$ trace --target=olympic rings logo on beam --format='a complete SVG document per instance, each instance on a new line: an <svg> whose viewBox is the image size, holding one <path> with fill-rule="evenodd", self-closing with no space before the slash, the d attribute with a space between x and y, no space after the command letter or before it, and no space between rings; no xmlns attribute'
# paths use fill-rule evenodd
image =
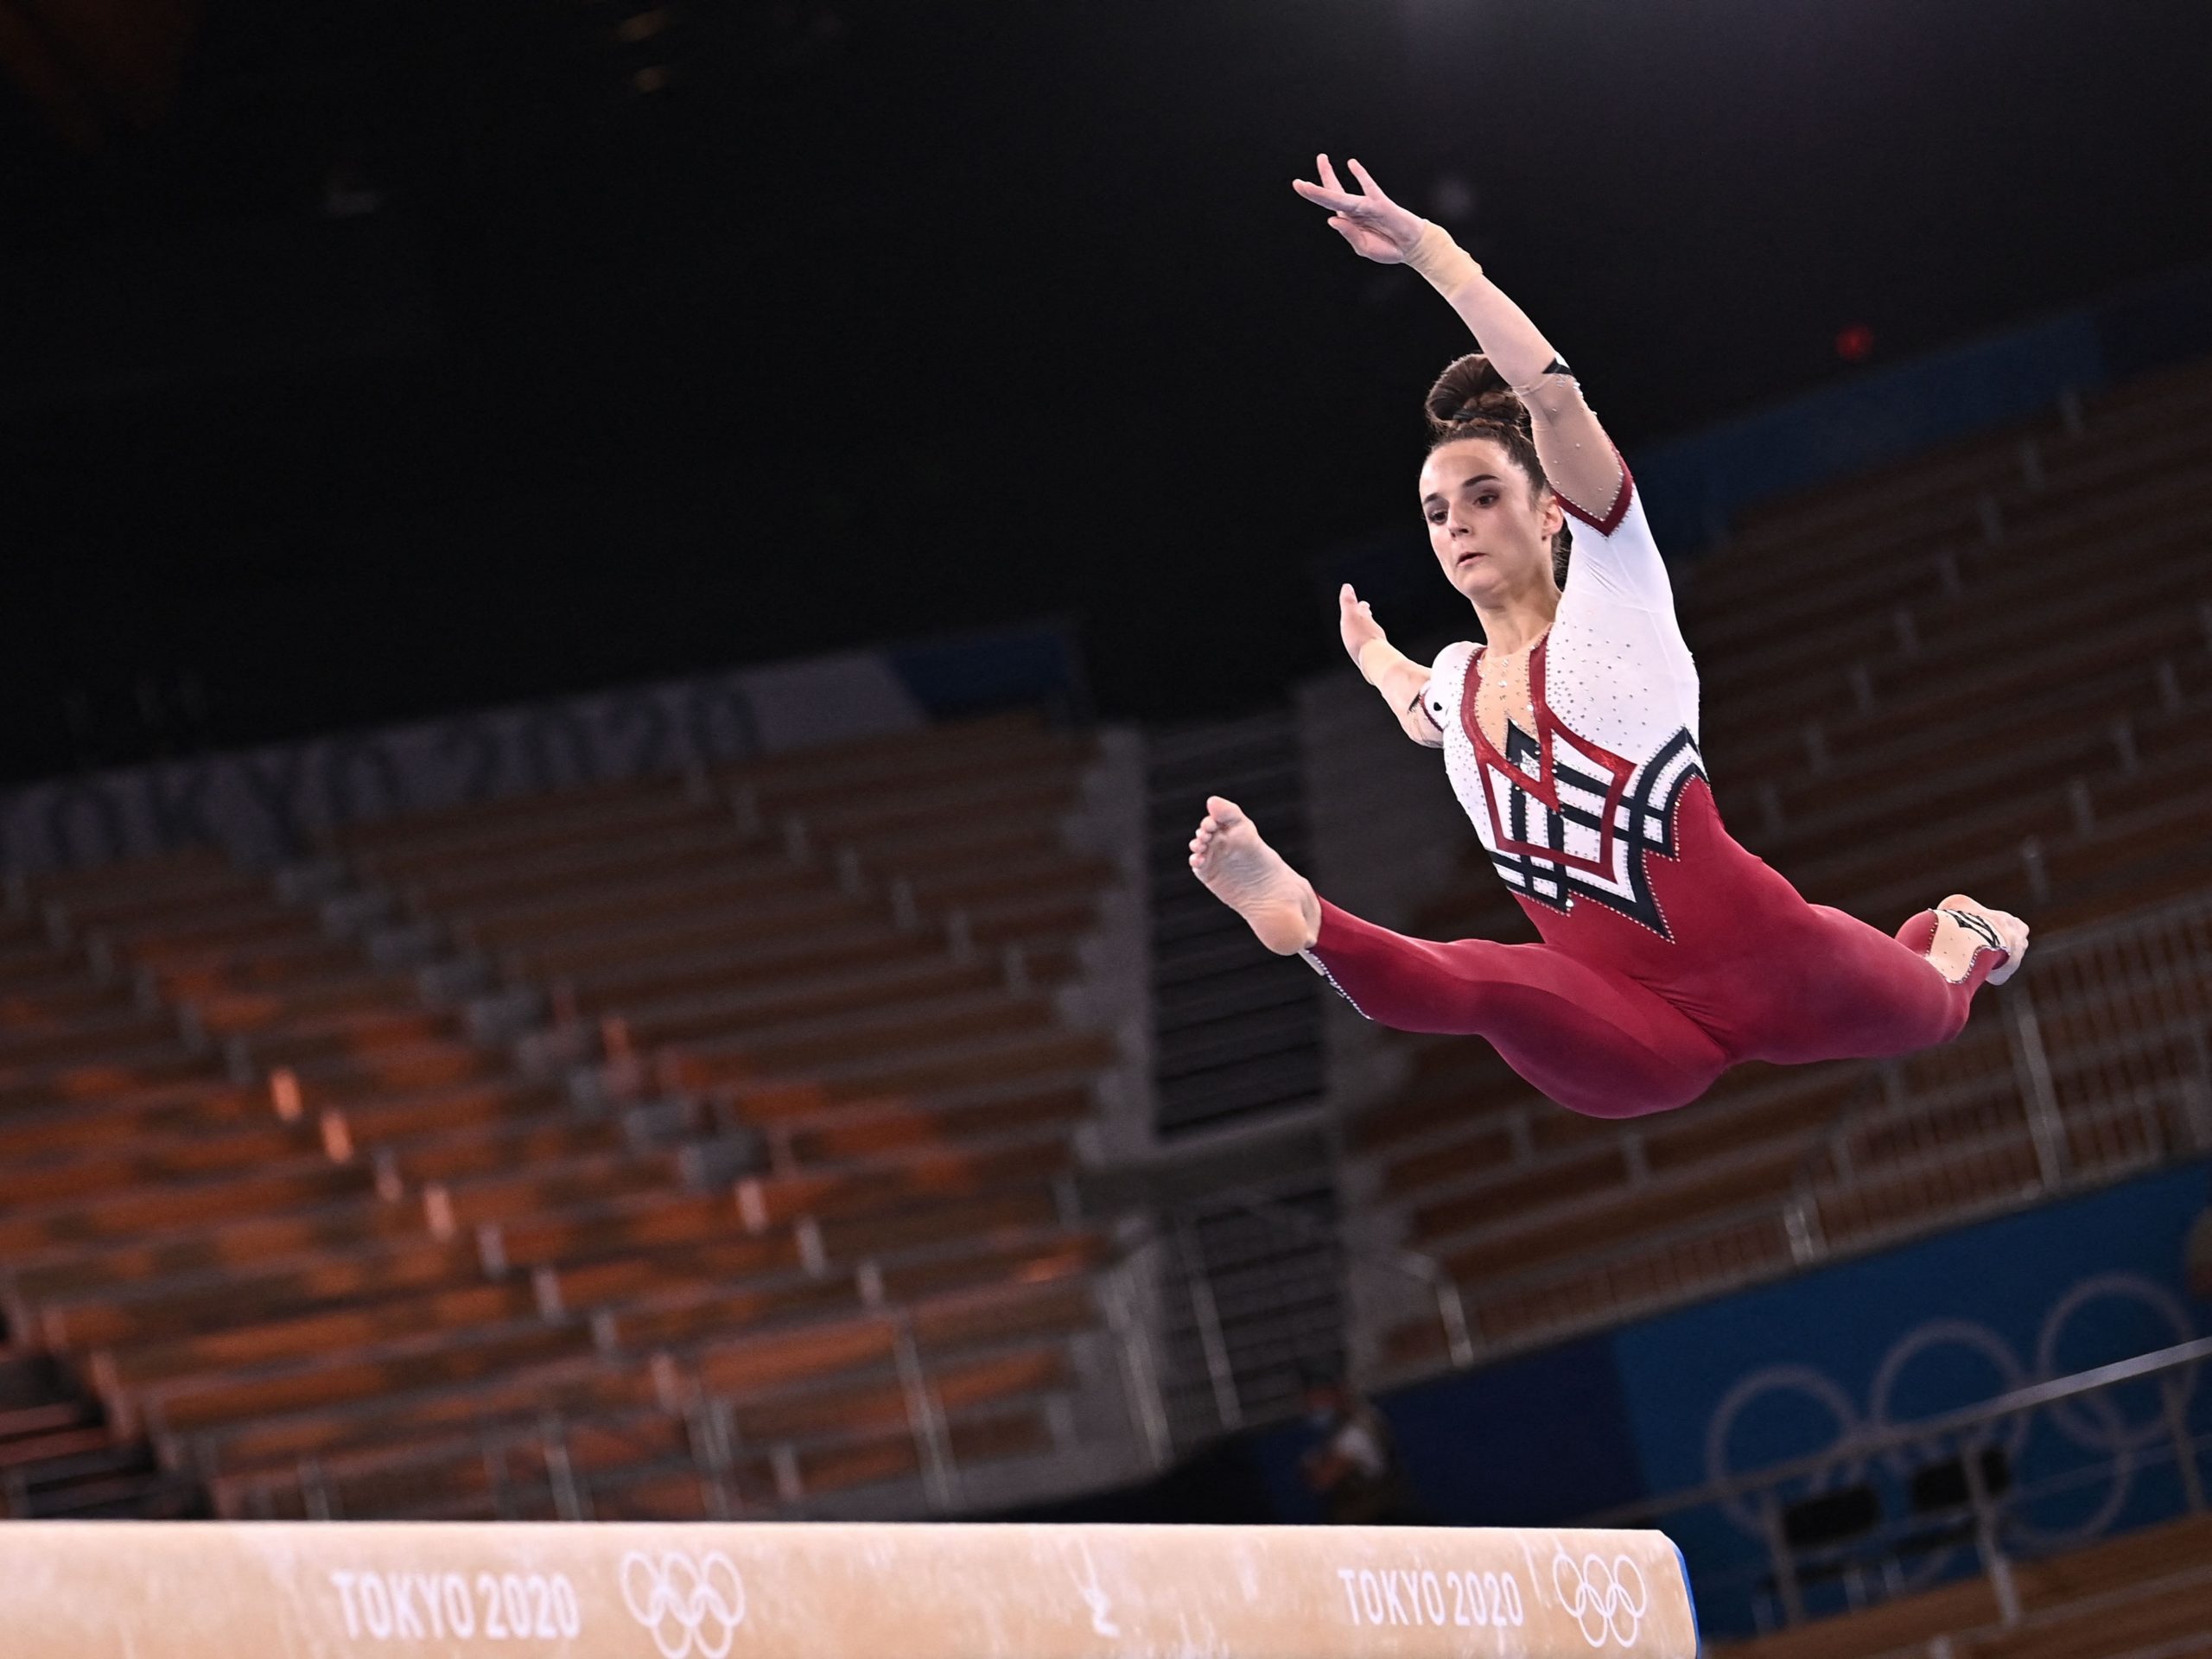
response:
<svg viewBox="0 0 2212 1659"><path fill-rule="evenodd" d="M1626 1649L1635 1643L1649 1605L1648 1586L1639 1567L1624 1554L1610 1559L1590 1554L1578 1560L1560 1550L1552 1561L1552 1579L1563 1610L1579 1624L1585 1637L1593 1649L1604 1647L1609 1638Z"/></svg>
<svg viewBox="0 0 2212 1659"><path fill-rule="evenodd" d="M689 1554L670 1552L655 1556L634 1550L625 1553L619 1572L625 1607L651 1634L664 1659L726 1659L747 1610L743 1580L734 1565L719 1550L696 1560Z"/></svg>

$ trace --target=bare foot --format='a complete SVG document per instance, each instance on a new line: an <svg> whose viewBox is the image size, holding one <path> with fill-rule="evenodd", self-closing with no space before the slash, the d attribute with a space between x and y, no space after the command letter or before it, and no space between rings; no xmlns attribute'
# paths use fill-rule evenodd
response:
<svg viewBox="0 0 2212 1659"><path fill-rule="evenodd" d="M2030 926L2015 915L1983 906L1965 894L1952 894L1938 908L1938 928L1929 951L1930 962L1954 983L1965 978L1977 950L1995 947L2006 952L2006 960L1989 975L1988 983L2002 984L2018 970L2030 943Z"/></svg>
<svg viewBox="0 0 2212 1659"><path fill-rule="evenodd" d="M1280 955L1293 955L1312 946L1318 938L1320 919L1319 904L1311 885L1260 837L1255 827L1235 804L1218 797L1208 797L1208 812L1191 843L1190 868L1206 887L1244 918L1265 947Z"/></svg>

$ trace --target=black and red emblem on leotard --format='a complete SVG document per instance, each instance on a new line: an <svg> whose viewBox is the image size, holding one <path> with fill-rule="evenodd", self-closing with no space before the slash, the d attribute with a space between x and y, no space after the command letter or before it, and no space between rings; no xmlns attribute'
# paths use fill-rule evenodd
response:
<svg viewBox="0 0 2212 1659"><path fill-rule="evenodd" d="M1481 651L1471 654L1460 701L1461 725L1471 744L1490 822L1488 849L1500 875L1519 897L1564 912L1576 899L1600 903L1667 938L1673 937L1652 888L1648 866L1649 855L1676 855L1674 807L1684 784L1704 772L1694 739L1687 728L1679 730L1642 766L1582 737L1557 720L1544 695L1545 640L1530 652L1529 690L1537 730L1530 734L1509 717L1504 753L1488 740L1476 715Z"/></svg>

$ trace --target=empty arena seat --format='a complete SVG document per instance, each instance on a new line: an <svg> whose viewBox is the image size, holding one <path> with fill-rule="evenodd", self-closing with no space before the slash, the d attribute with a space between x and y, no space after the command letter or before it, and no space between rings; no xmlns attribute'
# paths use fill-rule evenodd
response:
<svg viewBox="0 0 2212 1659"><path fill-rule="evenodd" d="M707 1515L943 1479L942 1465L1046 1453L1065 1440L1109 1243L1068 1211L1073 1141L1116 1043L1066 1020L1054 997L1119 870L1069 841L1092 755L1087 738L1003 719L666 779L600 785L359 826L281 884L199 854L22 881L0 939L0 1281L11 1329L87 1382L101 1432L232 1515Z"/></svg>

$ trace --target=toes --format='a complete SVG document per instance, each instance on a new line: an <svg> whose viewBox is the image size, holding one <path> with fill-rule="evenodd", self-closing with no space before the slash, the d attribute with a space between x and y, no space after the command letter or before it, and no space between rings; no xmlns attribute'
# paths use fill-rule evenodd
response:
<svg viewBox="0 0 2212 1659"><path fill-rule="evenodd" d="M1243 821L1243 816L1240 808L1234 803L1218 796L1210 796L1207 800L1209 821L1216 823L1218 827L1226 828Z"/></svg>

